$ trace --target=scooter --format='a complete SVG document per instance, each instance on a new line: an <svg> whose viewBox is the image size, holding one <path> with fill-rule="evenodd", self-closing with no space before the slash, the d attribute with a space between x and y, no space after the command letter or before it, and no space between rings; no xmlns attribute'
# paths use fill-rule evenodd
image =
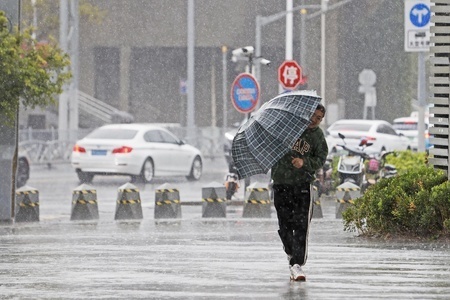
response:
<svg viewBox="0 0 450 300"><path fill-rule="evenodd" d="M229 173L226 175L224 185L225 185L226 193L226 198L229 202L231 200L233 196L238 190L240 185L239 183L239 179L235 168L233 163L232 162L229 166Z"/></svg>
<svg viewBox="0 0 450 300"><path fill-rule="evenodd" d="M366 179L363 183L362 188L362 192L366 191L369 187L376 184L380 179L393 177L397 175L397 171L395 166L390 164L386 164L386 157L394 152L391 151L387 152L388 151L383 151L378 155L370 155L368 161L368 166L366 169Z"/></svg>
<svg viewBox="0 0 450 300"><path fill-rule="evenodd" d="M346 145L345 138L343 134L339 133L339 136L342 140L344 144L338 145L348 152L348 154L340 156L338 164L338 171L340 182L340 184L347 182L350 182L362 188L362 185L365 180L365 170L364 163L365 159L369 158L368 154L364 151L366 147L372 146L372 143L368 143L365 139L360 141L359 148L353 148Z"/></svg>

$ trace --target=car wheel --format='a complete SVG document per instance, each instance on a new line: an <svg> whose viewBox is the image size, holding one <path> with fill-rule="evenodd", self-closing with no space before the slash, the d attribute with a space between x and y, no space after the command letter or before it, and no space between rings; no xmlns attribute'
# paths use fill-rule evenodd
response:
<svg viewBox="0 0 450 300"><path fill-rule="evenodd" d="M139 178L142 182L146 183L150 183L152 180L154 176L154 166L153 162L151 158L147 158L142 167L141 172L139 176ZM136 178L133 179L136 180Z"/></svg>
<svg viewBox="0 0 450 300"><path fill-rule="evenodd" d="M79 171L77 171L77 173L80 183L91 183L93 179L94 175L95 174Z"/></svg>
<svg viewBox="0 0 450 300"><path fill-rule="evenodd" d="M198 180L201 178L202 174L202 162L200 158L201 157L196 157L193 162L192 165L190 173L187 177L188 180Z"/></svg>
<svg viewBox="0 0 450 300"><path fill-rule="evenodd" d="M28 162L24 159L19 159L18 164L17 175L16 180L16 184L17 188L19 188L25 185L28 179L29 179L30 169Z"/></svg>

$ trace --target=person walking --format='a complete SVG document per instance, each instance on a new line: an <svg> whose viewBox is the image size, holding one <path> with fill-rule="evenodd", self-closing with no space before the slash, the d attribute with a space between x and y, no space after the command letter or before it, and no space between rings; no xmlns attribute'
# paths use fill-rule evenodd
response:
<svg viewBox="0 0 450 300"><path fill-rule="evenodd" d="M286 254L288 258L290 271L290 279L296 281L305 281L306 277L301 267L306 263L307 257L308 235L312 212L311 185L314 179L315 172L323 166L326 160L328 153L328 147L323 133L319 126L325 115L326 110L324 106L319 103L311 119L311 123L302 135L295 143L291 151L281 158L272 168L271 173L271 177L273 181L274 203L277 213L279 229L278 232Z"/></svg>

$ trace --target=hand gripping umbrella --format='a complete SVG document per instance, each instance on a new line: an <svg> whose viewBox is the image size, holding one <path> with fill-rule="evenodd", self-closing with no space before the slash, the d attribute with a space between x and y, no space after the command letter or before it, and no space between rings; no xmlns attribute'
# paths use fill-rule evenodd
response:
<svg viewBox="0 0 450 300"><path fill-rule="evenodd" d="M266 174L274 164L290 150L296 141L302 134L310 124L310 119L322 99L313 91L296 91L279 95L266 103L241 126L233 140L231 152L232 156L238 175L240 179L257 174Z"/></svg>

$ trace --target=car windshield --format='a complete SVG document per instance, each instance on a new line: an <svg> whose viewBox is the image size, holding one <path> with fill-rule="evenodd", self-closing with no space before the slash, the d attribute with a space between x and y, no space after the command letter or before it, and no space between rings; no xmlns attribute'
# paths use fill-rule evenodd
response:
<svg viewBox="0 0 450 300"><path fill-rule="evenodd" d="M399 130L418 130L418 124L416 123L412 123L402 122L400 123L394 123L393 125L394 129Z"/></svg>
<svg viewBox="0 0 450 300"><path fill-rule="evenodd" d="M418 130L418 123L416 122L397 122L393 124L394 129L399 130L407 131L408 130ZM426 130L427 128L428 130L428 125L426 122L424 125Z"/></svg>
<svg viewBox="0 0 450 300"><path fill-rule="evenodd" d="M137 130L125 129L98 129L86 136L86 138L97 139L132 139L136 136L137 132Z"/></svg>
<svg viewBox="0 0 450 300"><path fill-rule="evenodd" d="M365 132L369 131L372 126L371 124L364 124L346 123L342 123L338 124L335 124L331 127L328 129L331 131L365 131Z"/></svg>

